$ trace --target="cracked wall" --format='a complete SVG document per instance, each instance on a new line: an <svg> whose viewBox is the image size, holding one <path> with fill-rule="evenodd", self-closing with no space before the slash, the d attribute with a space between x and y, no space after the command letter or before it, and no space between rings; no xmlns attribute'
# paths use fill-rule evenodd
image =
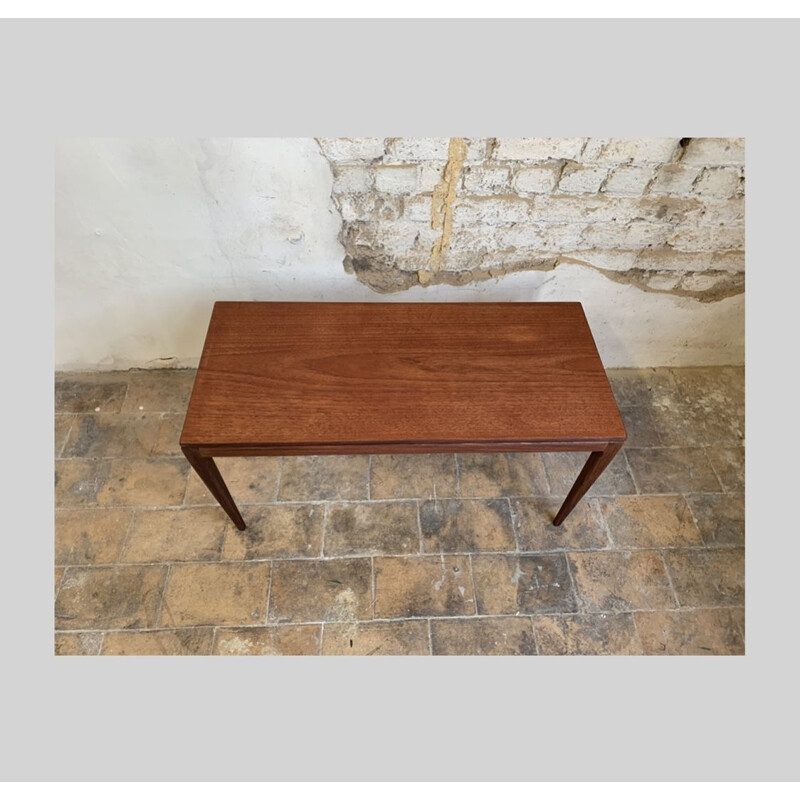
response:
<svg viewBox="0 0 800 800"><path fill-rule="evenodd" d="M562 264L579 264L615 282L639 289L712 304L744 292L744 140L684 137L651 139L543 138L433 139L319 139L319 147L331 164L334 179L332 198L342 218L340 240L345 249L344 267L360 281L382 295L438 284L461 286L520 272L558 270Z"/></svg>

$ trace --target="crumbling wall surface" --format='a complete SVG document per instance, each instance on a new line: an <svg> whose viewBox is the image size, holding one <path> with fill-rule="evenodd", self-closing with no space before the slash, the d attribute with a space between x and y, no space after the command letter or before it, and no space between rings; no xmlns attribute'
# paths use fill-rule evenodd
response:
<svg viewBox="0 0 800 800"><path fill-rule="evenodd" d="M382 295L439 284L462 286L514 273L530 271L553 272L573 264L643 292L664 294L701 303L717 303L744 292L744 139L704 138L603 139L579 138L408 139L404 138L318 139L318 145L331 165L334 180L332 198L342 218L340 240L345 250L344 269Z"/></svg>

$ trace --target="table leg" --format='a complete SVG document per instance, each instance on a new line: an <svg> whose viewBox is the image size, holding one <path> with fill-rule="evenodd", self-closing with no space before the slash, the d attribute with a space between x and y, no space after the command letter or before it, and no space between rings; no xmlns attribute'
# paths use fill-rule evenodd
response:
<svg viewBox="0 0 800 800"><path fill-rule="evenodd" d="M623 445L620 443L613 443L606 446L604 450L592 452L561 507L553 521L554 526L560 525L612 460Z"/></svg>
<svg viewBox="0 0 800 800"><path fill-rule="evenodd" d="M246 525L212 457L200 456L196 451L188 447L181 447L186 458L223 509L233 521L239 530L246 530Z"/></svg>

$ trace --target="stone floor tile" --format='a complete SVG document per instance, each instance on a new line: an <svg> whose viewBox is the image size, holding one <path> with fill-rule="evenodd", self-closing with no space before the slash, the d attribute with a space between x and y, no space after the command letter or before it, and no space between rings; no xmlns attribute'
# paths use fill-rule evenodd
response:
<svg viewBox="0 0 800 800"><path fill-rule="evenodd" d="M56 460L55 469L55 508L64 507L87 506L96 505L98 501L98 495L106 483L112 466L115 462L108 460L76 459Z"/></svg>
<svg viewBox="0 0 800 800"><path fill-rule="evenodd" d="M627 434L626 446L631 447L650 447L659 446L661 441L651 406L628 406L620 409Z"/></svg>
<svg viewBox="0 0 800 800"><path fill-rule="evenodd" d="M734 404L710 405L688 400L672 400L661 405L655 406L652 411L653 422L663 446L737 445L741 445L744 440L744 421L743 406L738 407Z"/></svg>
<svg viewBox="0 0 800 800"><path fill-rule="evenodd" d="M278 500L368 500L368 456L354 455L352 456L299 456L285 457L278 496Z"/></svg>
<svg viewBox="0 0 800 800"><path fill-rule="evenodd" d="M271 558L318 557L322 551L324 507L318 504L272 504L253 506L239 506L247 523L247 529L241 532L232 525L228 525L224 548L224 559L229 561Z"/></svg>
<svg viewBox="0 0 800 800"><path fill-rule="evenodd" d="M457 456L462 497L489 498L515 496L546 495L550 493L541 453L462 453Z"/></svg>
<svg viewBox="0 0 800 800"><path fill-rule="evenodd" d="M189 464L185 459L169 458L152 458L150 459L130 459L112 460L108 477L103 486L97 493L97 504L102 505L115 505L165 506L178 505L184 500Z"/></svg>
<svg viewBox="0 0 800 800"><path fill-rule="evenodd" d="M375 558L375 618L472 615L476 612L468 557L449 555L399 558Z"/></svg>
<svg viewBox="0 0 800 800"><path fill-rule="evenodd" d="M664 556L680 605L690 607L744 605L744 548L726 548L710 550L683 550L665 551Z"/></svg>
<svg viewBox="0 0 800 800"><path fill-rule="evenodd" d="M127 373L63 373L55 377L55 410L56 414L71 413L83 414L97 412L117 412L121 411L128 387Z"/></svg>
<svg viewBox="0 0 800 800"><path fill-rule="evenodd" d="M54 455L56 459L61 456L72 426L76 418L71 415L56 415L54 427Z"/></svg>
<svg viewBox="0 0 800 800"><path fill-rule="evenodd" d="M743 447L707 447L706 452L709 460L725 491L730 492L742 492L745 487L745 451Z"/></svg>
<svg viewBox="0 0 800 800"><path fill-rule="evenodd" d="M655 612L636 612L635 617L636 625L646 654L659 655L742 655L745 651L744 635L745 621L744 608L720 608Z"/></svg>
<svg viewBox="0 0 800 800"><path fill-rule="evenodd" d="M607 523L609 536L615 546L623 548L652 548L702 545L703 541L688 505L682 495L604 498L600 500L600 507Z"/></svg>
<svg viewBox="0 0 800 800"><path fill-rule="evenodd" d="M370 476L370 499L439 498L452 498L458 496L458 485L455 454L385 454L372 456Z"/></svg>
<svg viewBox="0 0 800 800"><path fill-rule="evenodd" d="M430 654L427 620L402 620L389 622L364 622L345 624L325 624L324 629L322 647L322 655L426 655Z"/></svg>
<svg viewBox="0 0 800 800"><path fill-rule="evenodd" d="M326 556L400 554L418 553L420 545L417 503L412 501L398 502L345 503L329 505L327 513L324 550Z"/></svg>
<svg viewBox="0 0 800 800"><path fill-rule="evenodd" d="M705 544L709 546L745 545L745 525L744 496L740 494L699 494L697 495L687 495L687 500Z"/></svg>
<svg viewBox="0 0 800 800"><path fill-rule="evenodd" d="M720 492L721 488L704 450L697 448L626 449L627 457L635 481L640 493L647 494L702 492Z"/></svg>
<svg viewBox="0 0 800 800"><path fill-rule="evenodd" d="M65 572L65 568L55 568L54 573L54 595L57 594L59 588Z"/></svg>
<svg viewBox="0 0 800 800"><path fill-rule="evenodd" d="M473 574L477 599L478 614L485 615L560 612L568 613L576 611L576 602L564 554L551 554L530 556L477 555L472 558Z"/></svg>
<svg viewBox="0 0 800 800"><path fill-rule="evenodd" d="M578 614L566 616L538 616L534 618L534 627L540 655L642 655L642 648L631 614L620 614Z"/></svg>
<svg viewBox="0 0 800 800"><path fill-rule="evenodd" d="M568 549L592 549L609 547L605 525L599 510L598 500L583 498L559 527L553 526L552 522L563 501L563 498L516 498L511 500L512 513L515 520L519 550L529 552Z"/></svg>
<svg viewBox="0 0 800 800"><path fill-rule="evenodd" d="M129 375L129 388L122 410L126 412L185 412L187 407L197 370L183 369L168 370L132 370Z"/></svg>
<svg viewBox="0 0 800 800"><path fill-rule="evenodd" d="M136 458L145 458L153 453L162 419L157 415L133 414L95 414L74 417L69 437L62 454L64 458L80 457L85 458L129 457Z"/></svg>
<svg viewBox="0 0 800 800"><path fill-rule="evenodd" d="M187 626L263 624L267 602L270 568L269 564L262 562L252 563L192 563L171 565L159 623L162 627L180 627Z"/></svg>
<svg viewBox="0 0 800 800"><path fill-rule="evenodd" d="M114 563L118 561L122 547L129 530L134 511L128 509L78 508L80 509L58 509L55 513L55 563L63 565L80 565Z"/></svg>
<svg viewBox="0 0 800 800"><path fill-rule="evenodd" d="M678 396L679 390L672 370L667 368L655 369L608 369L606 372L618 405L622 407L631 406L649 406L665 398Z"/></svg>
<svg viewBox="0 0 800 800"><path fill-rule="evenodd" d="M486 617L470 619L431 619L431 640L434 655L536 655L536 646L532 630L530 617Z"/></svg>
<svg viewBox="0 0 800 800"><path fill-rule="evenodd" d="M114 631L106 633L101 655L141 655L145 656L162 655L210 655L213 637L213 628L205 628L170 629L150 631Z"/></svg>
<svg viewBox="0 0 800 800"><path fill-rule="evenodd" d="M103 632L92 632L70 633L55 633L55 655L59 656L78 655L99 655L103 640Z"/></svg>
<svg viewBox="0 0 800 800"><path fill-rule="evenodd" d="M687 367L675 369L674 376L680 395L685 401L698 402L713 406L744 407L745 391L745 372L744 367L727 366L714 368L700 367Z"/></svg>
<svg viewBox="0 0 800 800"><path fill-rule="evenodd" d="M221 508L203 508L136 510L130 533L123 550L120 560L126 562L194 561L220 561L223 540L227 532L236 529Z"/></svg>
<svg viewBox="0 0 800 800"><path fill-rule="evenodd" d="M243 655L289 655L293 656L310 655L319 655L322 625L317 624L309 625L268 625L264 627L228 628L218 628L214 648L214 655L238 656Z"/></svg>
<svg viewBox="0 0 800 800"><path fill-rule="evenodd" d="M291 622L353 622L357 620L372 618L372 574L370 558L321 561L310 560L274 562L269 609L269 621L278 623Z"/></svg>
<svg viewBox="0 0 800 800"><path fill-rule="evenodd" d="M67 570L57 597L55 607L55 623L58 630L96 629L147 628L155 625L167 570L167 566L106 566L102 567L72 567Z"/></svg>
<svg viewBox="0 0 800 800"><path fill-rule="evenodd" d="M507 498L483 500L435 500L420 503L420 523L424 551L430 553L442 552L515 551L516 545L510 508Z"/></svg>
<svg viewBox="0 0 800 800"><path fill-rule="evenodd" d="M217 458L215 462L235 502L239 504L275 502L281 470L281 457L264 457L262 458ZM195 471L190 469L186 493L184 501L186 505L217 504L216 500L206 487Z"/></svg>
<svg viewBox="0 0 800 800"><path fill-rule="evenodd" d="M185 418L185 413L179 413L175 414L161 414L158 431L152 454L158 456L182 456L179 442Z"/></svg>
<svg viewBox="0 0 800 800"><path fill-rule="evenodd" d="M543 458L553 495L565 497L572 487L589 457L589 453L577 452L544 453ZM588 491L586 497L636 494L636 488L629 471L625 451L620 451Z"/></svg>
<svg viewBox="0 0 800 800"><path fill-rule="evenodd" d="M676 604L660 554L654 551L596 551L596 552L569 553L572 574L582 610L586 612L619 612L642 609L674 608Z"/></svg>

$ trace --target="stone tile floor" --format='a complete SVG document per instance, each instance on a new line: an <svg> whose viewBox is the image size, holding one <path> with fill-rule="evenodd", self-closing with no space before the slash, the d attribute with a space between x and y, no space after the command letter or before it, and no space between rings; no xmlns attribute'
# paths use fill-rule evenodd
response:
<svg viewBox="0 0 800 800"><path fill-rule="evenodd" d="M744 652L744 369L727 367L608 371L630 436L624 449L560 529L548 524L586 457L580 454L352 456L221 459L217 461L249 526L240 533L215 503L179 452L178 439L194 376L192 369L56 375L55 436L55 650L57 654L740 654Z"/></svg>

